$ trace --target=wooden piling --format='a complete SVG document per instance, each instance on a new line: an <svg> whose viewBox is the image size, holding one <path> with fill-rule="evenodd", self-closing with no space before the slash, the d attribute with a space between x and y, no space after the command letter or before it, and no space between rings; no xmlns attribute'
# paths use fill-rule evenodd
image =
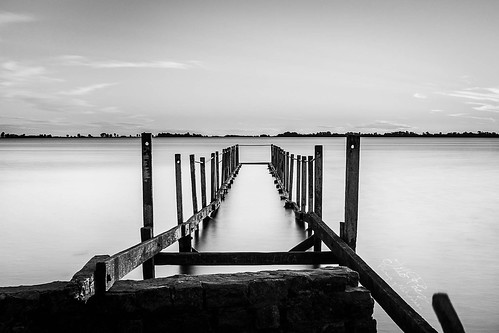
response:
<svg viewBox="0 0 499 333"><path fill-rule="evenodd" d="M207 203L207 199L206 180L206 164L205 157L200 157L200 164L201 184L201 194L202 204L202 208L206 207Z"/></svg>
<svg viewBox="0 0 499 333"><path fill-rule="evenodd" d="M178 225L183 225L183 207L182 192L181 159L181 154L175 154L175 167L176 189L177 216L177 221ZM178 240L179 244L179 252L191 252L191 238L186 232L184 228L182 228L181 233L182 238Z"/></svg>
<svg viewBox="0 0 499 333"><path fill-rule="evenodd" d="M220 183L220 167L219 154L218 150L215 154L215 159L216 177L216 197L220 196L219 195Z"/></svg>
<svg viewBox="0 0 499 333"><path fill-rule="evenodd" d="M212 202L215 200L216 196L216 178L215 169L216 171L215 162L216 164L215 157L215 153L211 153L211 162L210 177L211 197L210 202Z"/></svg>
<svg viewBox="0 0 499 333"><path fill-rule="evenodd" d="M301 155L297 155L297 168L296 187L296 203L299 208L301 204Z"/></svg>
<svg viewBox="0 0 499 333"><path fill-rule="evenodd" d="M322 219L322 201L323 179L323 145L315 145L314 166L314 193L314 206L313 211ZM322 242L319 237L315 237L314 242L314 251L321 251ZM313 209L308 209L311 211Z"/></svg>
<svg viewBox="0 0 499 333"><path fill-rule="evenodd" d="M345 238L344 241L355 251L356 246L357 234L358 208L359 178L360 148L360 136L356 135L348 135L346 142L346 167L345 200L345 227L344 234Z"/></svg>
<svg viewBox="0 0 499 333"><path fill-rule="evenodd" d="M294 164L294 154L291 154L290 157L290 163L289 182L289 189L288 193L289 197L288 196L289 201L292 201L293 182Z"/></svg>
<svg viewBox="0 0 499 333"><path fill-rule="evenodd" d="M465 333L464 328L447 294L443 293L435 293L432 298L432 306L442 327L444 333Z"/></svg>
<svg viewBox="0 0 499 333"><path fill-rule="evenodd" d="M143 191L143 228L141 228L141 241L143 242L153 237L153 201L152 178L152 137L151 133L142 133L141 139L142 155L142 169ZM142 267L144 280L145 279L155 278L155 270L154 259L152 258L143 263Z"/></svg>
<svg viewBox="0 0 499 333"><path fill-rule="evenodd" d="M193 210L193 214L195 214L198 212L197 195L196 182L195 161L195 155L191 154L190 157L190 164L191 184L192 200Z"/></svg>
<svg viewBox="0 0 499 333"><path fill-rule="evenodd" d="M307 171L306 156L302 156L302 174L301 181L302 181L301 188L302 192L301 195L301 211L305 213L306 212L307 192Z"/></svg>
<svg viewBox="0 0 499 333"><path fill-rule="evenodd" d="M313 200L314 202L314 178L313 171L314 167L313 162L314 161L313 156L308 156L308 210L309 212L313 211L314 207Z"/></svg>

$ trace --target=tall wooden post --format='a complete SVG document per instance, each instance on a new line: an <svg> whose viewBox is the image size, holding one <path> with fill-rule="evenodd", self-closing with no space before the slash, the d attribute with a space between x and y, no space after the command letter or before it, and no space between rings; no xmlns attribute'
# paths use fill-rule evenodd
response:
<svg viewBox="0 0 499 333"><path fill-rule="evenodd" d="M346 142L346 172L345 195L345 214L344 237L344 241L355 251L356 247L357 233L358 209L359 177L360 151L360 136L356 135L348 135Z"/></svg>
<svg viewBox="0 0 499 333"><path fill-rule="evenodd" d="M191 153L190 158L190 163L191 183L192 200L193 210L193 214L195 214L198 212L197 193L196 182L195 161L195 155Z"/></svg>
<svg viewBox="0 0 499 333"><path fill-rule="evenodd" d="M305 213L306 212L307 192L307 171L306 156L302 156L302 177L301 179L302 183L301 188L302 192L301 197L301 211Z"/></svg>
<svg viewBox="0 0 499 333"><path fill-rule="evenodd" d="M220 184L220 168L219 153L220 152L216 151L215 155L215 159L216 177L216 196L217 198L219 194Z"/></svg>
<svg viewBox="0 0 499 333"><path fill-rule="evenodd" d="M313 199L314 201L313 195L314 197L314 175L313 173L314 169L313 160L313 156L308 156L308 212L312 212L314 208Z"/></svg>
<svg viewBox="0 0 499 333"><path fill-rule="evenodd" d="M203 208L207 206L207 198L206 179L206 164L205 157L201 157L200 160L201 183L201 190L202 208Z"/></svg>
<svg viewBox="0 0 499 333"><path fill-rule="evenodd" d="M294 154L291 154L290 157L290 165L289 184L289 201L292 201L293 182L294 164Z"/></svg>
<svg viewBox="0 0 499 333"><path fill-rule="evenodd" d="M216 163L215 158L215 153L211 153L211 165L210 174L211 194L211 198L210 202L212 202L215 200L216 196L216 173L215 175L216 170L215 163Z"/></svg>
<svg viewBox="0 0 499 333"><path fill-rule="evenodd" d="M177 221L178 225L183 223L183 211L182 188L181 163L181 154L175 154L175 167L176 189L177 216ZM179 244L179 252L191 252L191 237L186 232L184 228L182 228L181 233L182 238L178 240Z"/></svg>
<svg viewBox="0 0 499 333"><path fill-rule="evenodd" d="M314 172L315 176L314 181L314 189L315 193L314 197L314 207L313 211L322 219L322 201L323 179L323 145L315 145L315 158L314 167L315 165ZM322 243L321 239L319 237L315 237L314 244L314 251L321 251L321 247Z"/></svg>
<svg viewBox="0 0 499 333"><path fill-rule="evenodd" d="M236 148L236 152L235 150L236 156L235 155L236 168L239 164L239 146L237 143Z"/></svg>
<svg viewBox="0 0 499 333"><path fill-rule="evenodd" d="M301 155L297 155L297 166L296 189L296 203L299 208L301 204Z"/></svg>
<svg viewBox="0 0 499 333"><path fill-rule="evenodd" d="M289 190L289 152L285 152L285 166L284 179L285 177L284 183L285 191L288 192Z"/></svg>
<svg viewBox="0 0 499 333"><path fill-rule="evenodd" d="M152 137L151 133L142 133L141 139L142 155L142 173L143 195L143 226L140 231L141 235L141 241L143 242L153 237L153 201L152 178ZM143 263L142 267L144 280L145 279L155 278L155 270L154 259L152 258Z"/></svg>

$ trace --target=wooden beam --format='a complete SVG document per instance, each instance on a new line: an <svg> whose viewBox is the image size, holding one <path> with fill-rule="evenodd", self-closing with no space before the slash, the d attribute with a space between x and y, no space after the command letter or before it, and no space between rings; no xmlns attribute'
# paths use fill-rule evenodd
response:
<svg viewBox="0 0 499 333"><path fill-rule="evenodd" d="M382 307L385 311L404 332L415 332L436 333L437 331L433 328L413 309L360 257L356 254L352 248L337 235L314 213L304 214L304 218L314 230L314 234L320 238L337 258L340 265L347 266L359 273L360 282L366 289L370 290L373 297Z"/></svg>
<svg viewBox="0 0 499 333"><path fill-rule="evenodd" d="M191 184L192 203L193 207L193 214L195 214L198 212L197 191L196 176L195 159L195 155L191 153L190 158L190 164Z"/></svg>
<svg viewBox="0 0 499 333"><path fill-rule="evenodd" d="M156 265L292 265L296 264L300 265L315 264L336 264L337 260L331 252L325 252L210 252L188 253L167 253L163 252L159 253L155 256L155 261Z"/></svg>
<svg viewBox="0 0 499 333"><path fill-rule="evenodd" d="M141 242L145 241L153 237L153 200L152 177L152 137L151 133L142 133L141 139L142 153L142 169L143 191L143 228L141 228ZM142 268L143 272L143 279L155 278L155 271L153 258L152 258L144 263Z"/></svg>
<svg viewBox="0 0 499 333"><path fill-rule="evenodd" d="M360 136L354 135L348 135L346 142L346 167L345 190L345 242L355 251L356 247L357 235L358 205L359 181L360 144Z"/></svg>
<svg viewBox="0 0 499 333"><path fill-rule="evenodd" d="M289 252L298 251L306 251L314 246L315 242L315 238L314 235L312 235L301 242L290 250L289 251Z"/></svg>
<svg viewBox="0 0 499 333"><path fill-rule="evenodd" d="M206 164L205 157L201 157L200 159L200 163L201 183L201 190L202 204L202 208L204 208L207 204L207 200L206 181Z"/></svg>
<svg viewBox="0 0 499 333"><path fill-rule="evenodd" d="M432 298L432 304L433 308L442 327L444 333L465 333L464 328L450 300L448 295L444 293L435 293Z"/></svg>

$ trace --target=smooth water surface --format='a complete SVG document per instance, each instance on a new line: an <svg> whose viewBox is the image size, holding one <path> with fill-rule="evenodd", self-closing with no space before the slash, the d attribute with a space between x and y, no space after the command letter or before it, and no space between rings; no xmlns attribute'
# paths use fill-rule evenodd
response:
<svg viewBox="0 0 499 333"><path fill-rule="evenodd" d="M467 331L472 332L499 331L499 261L495 255L499 250L499 139L419 138L362 138L361 145L358 252L401 296L439 330L439 325L431 308L431 294L441 291L448 293ZM95 254L113 254L137 243L142 222L141 163L140 138L128 139L18 139L0 140L0 285L36 284L57 280L68 280ZM210 153L236 143L263 144L274 143L295 154L313 155L314 144L324 144L324 199L323 218L336 233L343 218L345 146L345 138L155 138L153 142L153 176L155 232L159 233L176 225L175 188L173 162L175 153L181 153L183 160L184 219L192 214L188 165L188 154L210 158ZM306 232L295 223L292 213L283 208L271 177L265 167L244 165L214 221L202 227L199 238L192 244L201 251L286 251L306 237ZM241 161L268 161L270 157L267 146L250 147L240 146ZM378 307L375 314L380 332L397 332L396 327ZM269 267L200 267L191 269L191 273L259 269ZM156 267L158 276L179 273L176 267ZM141 278L140 270L135 270L127 278ZM175 244L168 251L178 250Z"/></svg>

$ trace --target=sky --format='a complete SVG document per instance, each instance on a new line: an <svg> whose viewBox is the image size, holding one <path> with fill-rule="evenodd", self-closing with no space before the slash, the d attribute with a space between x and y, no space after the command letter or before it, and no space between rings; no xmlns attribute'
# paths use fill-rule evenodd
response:
<svg viewBox="0 0 499 333"><path fill-rule="evenodd" d="M66 135L112 133L131 135L143 132L193 132L210 135L239 134L245 135L274 134L290 131L305 133L329 131L334 132L383 132L403 131L426 132L499 131L499 1L495 0L350 0L264 0L240 1L200 0L164 1L100 0L0 0L0 131L11 133Z"/></svg>

